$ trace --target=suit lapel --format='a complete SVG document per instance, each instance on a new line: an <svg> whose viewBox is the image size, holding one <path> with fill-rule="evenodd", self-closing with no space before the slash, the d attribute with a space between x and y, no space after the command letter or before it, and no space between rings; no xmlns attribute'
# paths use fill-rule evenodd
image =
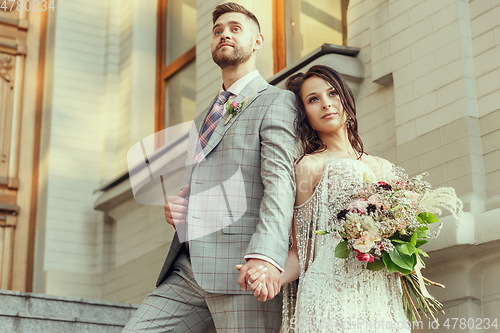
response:
<svg viewBox="0 0 500 333"><path fill-rule="evenodd" d="M261 92L265 90L269 85L263 78L260 74L248 84L234 100L238 103L240 103L246 99L247 97L251 96L251 99L246 102L242 110L232 117L232 118L227 125L224 125L229 115L227 111L224 108L224 113L222 118L215 129L208 143L204 150L204 156L206 157L219 143L223 137L226 132L243 112L245 112L252 102L259 96Z"/></svg>

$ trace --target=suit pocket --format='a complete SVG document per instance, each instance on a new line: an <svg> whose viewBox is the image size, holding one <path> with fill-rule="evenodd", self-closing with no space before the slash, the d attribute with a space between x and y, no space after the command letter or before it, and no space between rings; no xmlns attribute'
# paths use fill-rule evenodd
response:
<svg viewBox="0 0 500 333"><path fill-rule="evenodd" d="M227 234L247 234L251 235L255 232L259 219L257 216L253 217L254 216L243 216L238 220L231 224L231 219L229 215L225 215L223 218L223 225L228 225L222 229L222 233Z"/></svg>

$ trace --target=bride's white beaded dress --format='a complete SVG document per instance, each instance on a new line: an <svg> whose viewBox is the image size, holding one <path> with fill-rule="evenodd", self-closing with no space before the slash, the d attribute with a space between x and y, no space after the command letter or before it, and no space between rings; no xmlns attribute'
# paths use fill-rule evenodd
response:
<svg viewBox="0 0 500 333"><path fill-rule="evenodd" d="M399 276L381 271L372 271L365 269L367 263L358 260L352 252L348 260L336 258L334 252L339 240L332 234L319 236L314 233L315 230L327 230L338 227L337 215L349 202L350 195L358 190L364 178L376 181L383 181L394 177L393 165L384 159L372 158L370 165L364 161L346 158L333 158L327 162L320 180L312 196L304 203L294 208L294 220L300 267L299 281L297 290L292 290L292 283L284 287L283 332L411 332L402 305L402 292Z"/></svg>

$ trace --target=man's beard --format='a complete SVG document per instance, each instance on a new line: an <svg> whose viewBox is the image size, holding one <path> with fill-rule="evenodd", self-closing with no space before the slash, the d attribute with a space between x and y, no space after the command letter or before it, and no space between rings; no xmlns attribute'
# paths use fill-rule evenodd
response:
<svg viewBox="0 0 500 333"><path fill-rule="evenodd" d="M233 46L233 53L226 54L218 51L221 51L218 49L212 53L212 57L214 62L222 69L231 66L235 66L243 63L247 61L251 57L252 53L251 48L250 51L245 51L242 47Z"/></svg>

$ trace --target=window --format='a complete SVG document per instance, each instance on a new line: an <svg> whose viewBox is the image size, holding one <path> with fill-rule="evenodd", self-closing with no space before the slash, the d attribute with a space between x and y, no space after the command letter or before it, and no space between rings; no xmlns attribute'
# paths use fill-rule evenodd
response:
<svg viewBox="0 0 500 333"><path fill-rule="evenodd" d="M195 106L196 78L195 62L196 48L196 0L158 0L158 35L157 48L158 46L157 69L156 120L155 125L157 132L164 129L193 119Z"/></svg>
<svg viewBox="0 0 500 333"><path fill-rule="evenodd" d="M196 0L158 0L158 43L157 72L156 131L194 119L196 95L196 68L195 64L196 48ZM258 4L248 0L239 2L257 15L262 20L261 25L272 17L272 51L259 54L260 59L274 59L274 64L270 64L262 74L276 73L303 57L324 43L346 45L346 20L347 8L349 0L275 0ZM204 15L211 16L211 10Z"/></svg>
<svg viewBox="0 0 500 333"><path fill-rule="evenodd" d="M346 15L347 15L348 0L274 0L274 38L275 42L274 49L274 54L275 72L276 72L295 62L323 44L327 43L341 45L346 45L347 35Z"/></svg>

